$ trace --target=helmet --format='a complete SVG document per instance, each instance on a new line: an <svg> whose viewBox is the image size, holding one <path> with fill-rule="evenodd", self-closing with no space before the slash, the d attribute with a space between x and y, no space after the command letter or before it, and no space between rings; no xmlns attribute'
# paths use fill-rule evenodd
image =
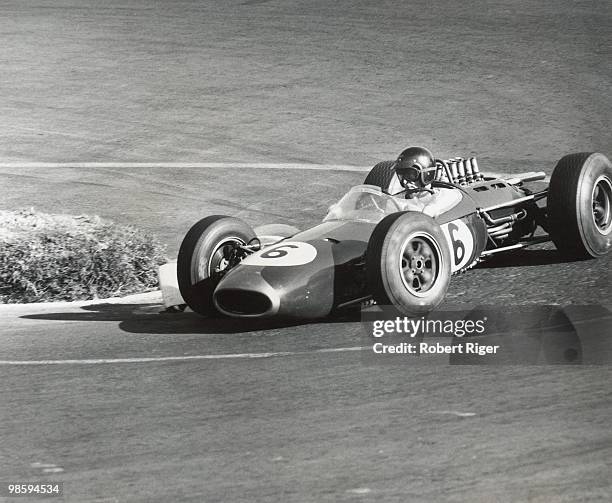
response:
<svg viewBox="0 0 612 503"><path fill-rule="evenodd" d="M394 168L401 183L404 188L410 188L410 186L417 188L422 188L433 182L436 176L437 168L432 153L427 149L423 147L410 147L401 152L396 161Z"/></svg>

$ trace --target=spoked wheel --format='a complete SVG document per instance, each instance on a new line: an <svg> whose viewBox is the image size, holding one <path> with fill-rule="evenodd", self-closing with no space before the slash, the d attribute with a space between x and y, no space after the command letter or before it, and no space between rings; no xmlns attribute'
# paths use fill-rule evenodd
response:
<svg viewBox="0 0 612 503"><path fill-rule="evenodd" d="M241 247L247 244L256 236L250 225L236 218L216 215L202 219L191 228L184 238L180 248L177 263L177 277L180 291L185 302L193 311L206 316L212 316L217 314L212 298L215 289L219 282L226 273L240 261Z"/></svg>
<svg viewBox="0 0 612 503"><path fill-rule="evenodd" d="M578 153L565 156L559 161L552 174L547 202L548 224L551 237L559 251L568 257L580 259L603 256L612 249L612 163L601 153Z"/></svg>
<svg viewBox="0 0 612 503"><path fill-rule="evenodd" d="M426 233L421 232L417 232L406 239L401 256L401 276L405 286L415 297L424 297L434 285L440 269L441 255L440 247L432 236Z"/></svg>
<svg viewBox="0 0 612 503"><path fill-rule="evenodd" d="M376 302L384 309L398 312L407 316L419 316L428 313L440 304L443 300L449 285L451 273L450 254L447 243L441 228L432 218L422 213L408 212L391 214L383 219L376 227L369 241L366 253L366 274L369 287Z"/></svg>

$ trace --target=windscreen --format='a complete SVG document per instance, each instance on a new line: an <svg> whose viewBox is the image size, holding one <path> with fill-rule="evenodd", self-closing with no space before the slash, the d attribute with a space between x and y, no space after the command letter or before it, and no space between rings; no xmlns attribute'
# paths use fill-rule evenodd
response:
<svg viewBox="0 0 612 503"><path fill-rule="evenodd" d="M382 192L381 188L371 185L360 185L352 188L335 204L331 206L328 213L323 221L361 221L377 223L386 216L401 210L396 200L391 196Z"/></svg>

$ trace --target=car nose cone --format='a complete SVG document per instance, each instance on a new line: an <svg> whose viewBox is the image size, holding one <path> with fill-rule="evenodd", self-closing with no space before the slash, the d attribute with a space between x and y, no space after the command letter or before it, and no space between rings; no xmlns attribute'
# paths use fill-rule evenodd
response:
<svg viewBox="0 0 612 503"><path fill-rule="evenodd" d="M304 319L318 318L328 315L333 306L334 294L334 262L331 248L333 243L323 240L310 243L299 243L292 251L311 251L311 255L304 258L303 254L282 254L273 248L255 255L236 266L223 277L216 289L213 298L214 306L223 314L234 317L268 317L275 316ZM275 265L260 265L272 263ZM291 261L287 261L288 255Z"/></svg>

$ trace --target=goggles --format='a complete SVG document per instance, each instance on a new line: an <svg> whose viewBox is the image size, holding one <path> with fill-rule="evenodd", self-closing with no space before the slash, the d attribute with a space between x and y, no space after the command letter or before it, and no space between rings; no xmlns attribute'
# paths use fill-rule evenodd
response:
<svg viewBox="0 0 612 503"><path fill-rule="evenodd" d="M405 188L407 184L413 184L423 186L428 185L434 181L436 177L437 167L424 168L418 163L414 163L410 168L395 169L401 183Z"/></svg>

